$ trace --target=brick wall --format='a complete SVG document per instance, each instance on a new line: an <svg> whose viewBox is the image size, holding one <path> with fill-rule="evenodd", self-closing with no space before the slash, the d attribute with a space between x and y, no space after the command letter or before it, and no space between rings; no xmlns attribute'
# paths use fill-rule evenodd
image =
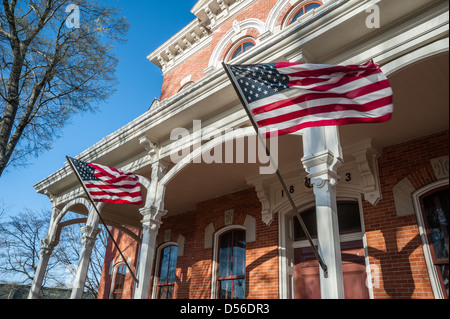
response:
<svg viewBox="0 0 450 319"><path fill-rule="evenodd" d="M382 193L383 197L375 207L365 201L363 204L364 216L370 264L375 266L381 271L381 275L374 290L375 299L388 298L434 298L425 262L417 221L415 214L402 217L396 215L392 188L405 177L409 179L413 186L418 189L435 181L434 173L430 164L430 160L441 156L448 155L449 136L447 131L384 149L378 163Z"/></svg>
<svg viewBox="0 0 450 319"><path fill-rule="evenodd" d="M233 219L233 225L243 225L247 214L256 218L256 241L246 244L246 297L267 299L278 298L278 225L276 216L270 226L265 225L261 219L261 205L254 189L248 189L200 203L195 210L175 216L164 218L157 237L157 247L164 243L164 237L166 230L171 229L169 242L176 242L180 234L185 237L184 255L177 258L176 282L174 294L174 298L208 299L211 295L211 288L213 253L213 248L205 248L205 229L212 222L216 231L225 226L224 211L234 208ZM107 248L98 298L103 299L109 298L112 274L109 274L111 263L115 264L120 259L117 251L109 240ZM135 270L137 251L137 244L129 237L113 229L113 235L118 239L119 245L126 257L133 256L132 266ZM133 283L131 276L127 274L123 298L131 298ZM155 258L154 270L158 269Z"/></svg>
<svg viewBox="0 0 450 319"><path fill-rule="evenodd" d="M174 298L190 298L197 299L211 297L211 287L213 248L204 248L206 227L212 222L216 231L225 226L224 211L234 208L233 219L233 225L243 225L246 215L254 216L256 220L256 242L247 243L246 250L246 298L278 298L278 279L277 224L276 219L269 227L261 221L261 206L254 189L249 189L200 203L194 211L164 219L157 238L158 246L163 243L165 229L171 229L171 241L176 242L179 234L185 237L184 255L177 258L177 278Z"/></svg>
<svg viewBox="0 0 450 319"><path fill-rule="evenodd" d="M111 288L115 266L123 261L118 251L110 238L107 243L102 273L99 285L99 287L97 299L109 299L110 297ZM115 228L110 228L110 232L115 239L133 272L136 274L136 267L138 248L138 243L133 239L123 232ZM134 280L127 270L127 274L125 277L124 290L122 299L131 299L133 294ZM135 229L131 229L135 234L139 234L139 230Z"/></svg>

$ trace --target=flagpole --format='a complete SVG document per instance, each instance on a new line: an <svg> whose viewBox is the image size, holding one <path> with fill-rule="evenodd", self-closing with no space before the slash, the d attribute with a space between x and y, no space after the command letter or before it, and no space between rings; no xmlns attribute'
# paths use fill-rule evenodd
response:
<svg viewBox="0 0 450 319"><path fill-rule="evenodd" d="M139 284L139 282L135 275L124 256L117 243L112 235L110 231L93 200L90 194L87 190L82 180L69 157L67 155L66 158L68 161L78 180L82 186L85 192L94 208L98 215L101 221L105 227L111 239L123 260L128 269L132 276L134 281L138 284Z"/></svg>
<svg viewBox="0 0 450 319"><path fill-rule="evenodd" d="M304 232L313 250L313 252L321 267L324 273L324 277L327 278L328 276L328 272L327 267L317 250L314 244L311 236L302 218L300 213L298 211L289 191L279 171L278 167L275 163L265 142L263 138L259 132L259 129L248 107L247 101L243 97L244 95L240 88L236 83L236 79L233 74L229 69L229 66L222 61L222 64L244 108L252 124L261 143L265 146L266 152L269 158L271 165L275 168L276 172L275 172L289 201Z"/></svg>

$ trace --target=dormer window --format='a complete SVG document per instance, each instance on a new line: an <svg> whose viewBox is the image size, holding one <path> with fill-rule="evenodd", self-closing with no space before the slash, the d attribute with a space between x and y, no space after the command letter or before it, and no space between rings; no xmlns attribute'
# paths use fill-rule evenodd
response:
<svg viewBox="0 0 450 319"><path fill-rule="evenodd" d="M234 59L250 49L255 46L255 42L252 40L245 40L243 41L233 48L232 52L229 57L228 60L229 61Z"/></svg>
<svg viewBox="0 0 450 319"><path fill-rule="evenodd" d="M323 4L319 1L311 1L296 8L294 13L290 19L289 20L288 25L292 24L293 23L299 19L302 16L308 12L317 8L321 6Z"/></svg>

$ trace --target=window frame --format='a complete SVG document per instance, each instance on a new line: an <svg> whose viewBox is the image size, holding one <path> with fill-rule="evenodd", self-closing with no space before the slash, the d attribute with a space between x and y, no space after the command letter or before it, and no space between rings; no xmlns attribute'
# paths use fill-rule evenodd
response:
<svg viewBox="0 0 450 319"><path fill-rule="evenodd" d="M433 293L436 299L446 299L441 285L440 277L433 262L433 257L430 244L428 238L427 234L426 225L423 216L421 202L421 198L425 197L432 194L442 188L449 187L449 180L450 179L446 178L433 183L432 183L421 188L412 193L413 203L418 225L419 230L419 234L421 238L423 251L428 272Z"/></svg>
<svg viewBox="0 0 450 319"><path fill-rule="evenodd" d="M235 257L233 253L234 252L236 233L241 233L245 239L246 234L245 230L239 229L231 229L230 231L224 232L219 236L219 240L218 245L219 245L218 250L220 252L220 246L222 238L227 235L231 233L231 253L229 265L230 269L229 270L230 275L222 277L219 276L221 268L220 265L221 262L220 257L220 253L219 255L217 263L218 263L217 272L217 297L220 298L220 289L222 282L227 281L231 281L231 297L234 293L234 284L236 280L244 280L244 297L245 295L245 285L246 275L245 266L246 256L244 256L244 268L243 275L237 275L233 273L234 266L236 265L235 261ZM245 253L246 251L246 240L245 242Z"/></svg>
<svg viewBox="0 0 450 319"><path fill-rule="evenodd" d="M161 272L161 264L163 260L163 252L166 248L170 247L174 247L173 246L177 248L177 253L176 255L177 259L175 265L175 270L176 272L178 261L178 244L174 242L167 242L160 246L157 251L156 266L153 284L152 299L162 299L160 298L159 297L160 287L165 286L173 286L173 295L175 291L175 286L176 280L172 283L160 284L159 281L160 276ZM170 265L170 261L169 259L169 264L167 265ZM175 277L176 279L176 274Z"/></svg>
<svg viewBox="0 0 450 319"><path fill-rule="evenodd" d="M247 37L236 42L229 51L227 55L226 61L229 62L241 56L246 52L247 52L256 46L256 42L253 38L249 37ZM239 48L242 52L244 44L246 44L247 43L251 43L254 45L253 46L237 55L238 56L233 57L237 50L238 52Z"/></svg>
<svg viewBox="0 0 450 319"><path fill-rule="evenodd" d="M125 285L125 281L127 272L127 268L125 263L118 263L114 268L114 274L111 282L111 286L110 299L122 299ZM118 279L118 274L123 275L119 277L121 278L122 289L120 292L116 292L117 281ZM125 273L120 273L121 269ZM120 295L120 298L116 297Z"/></svg>
<svg viewBox="0 0 450 319"><path fill-rule="evenodd" d="M247 246L247 231L246 227L239 225L230 225L224 227L216 232L215 232L214 236L213 255L212 273L211 290L211 299L219 299L219 285L218 281L219 261L219 245L221 236L224 235L230 231L244 231L244 235L245 241ZM245 267L245 274L244 278L245 286L245 295L247 295L247 275L246 271L247 263L247 254L246 254ZM246 253L247 253L247 247L246 248Z"/></svg>
<svg viewBox="0 0 450 319"><path fill-rule="evenodd" d="M442 260L438 260L436 256L435 249L431 237L430 228L429 223L425 215L426 213L426 209L425 205L424 200L429 197L435 195L440 192L446 190L448 191L449 187L447 186L440 186L442 187L435 188L428 192L420 196L421 212L424 226L424 230L427 239L430 252L431 261L433 265L435 271L442 291L443 298L449 299L447 293L446 293L441 273L438 269L439 265L449 264L446 262Z"/></svg>
<svg viewBox="0 0 450 319"><path fill-rule="evenodd" d="M314 0L312 1L308 1L305 3L303 3L303 2L294 7L286 17L286 21L284 25L286 27L290 25L296 21L302 16L306 14L305 10L306 6L310 5L311 4L319 4L317 5L322 6L325 4L321 1ZM295 17L299 12L301 9L303 12L303 13L299 18L294 21L293 21Z"/></svg>

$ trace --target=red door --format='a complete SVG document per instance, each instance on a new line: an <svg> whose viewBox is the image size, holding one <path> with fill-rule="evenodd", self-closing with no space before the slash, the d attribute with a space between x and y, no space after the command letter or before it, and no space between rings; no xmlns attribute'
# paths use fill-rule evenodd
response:
<svg viewBox="0 0 450 319"><path fill-rule="evenodd" d="M368 287L366 285L366 271L362 241L353 241L351 242L341 243L342 265L343 271L345 299L369 299ZM295 249L295 298L300 299L321 299L320 286L320 275L318 262L315 258L311 248L303 248Z"/></svg>

